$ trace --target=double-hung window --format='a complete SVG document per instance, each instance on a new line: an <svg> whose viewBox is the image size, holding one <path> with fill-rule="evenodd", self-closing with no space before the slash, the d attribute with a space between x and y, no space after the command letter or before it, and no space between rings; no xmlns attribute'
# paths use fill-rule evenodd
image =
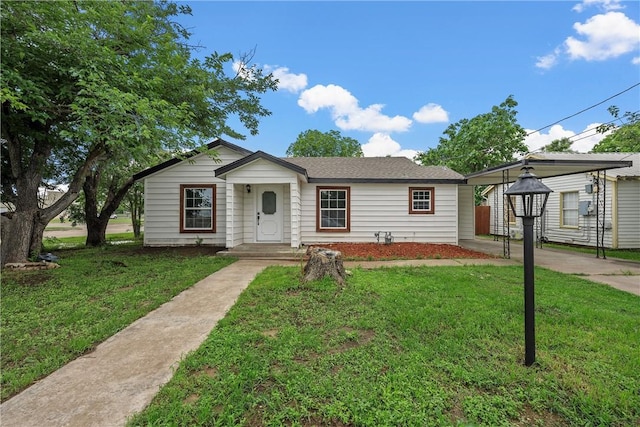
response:
<svg viewBox="0 0 640 427"><path fill-rule="evenodd" d="M185 233L192 232L197 232L201 233L208 232L215 233L215 201L216 187L212 184L197 184L193 185L181 185L180 190L181 194L180 231Z"/></svg>
<svg viewBox="0 0 640 427"><path fill-rule="evenodd" d="M434 187L409 187L409 214L434 214Z"/></svg>
<svg viewBox="0 0 640 427"><path fill-rule="evenodd" d="M561 194L561 225L564 227L578 227L578 212L579 192L565 192Z"/></svg>
<svg viewBox="0 0 640 427"><path fill-rule="evenodd" d="M323 231L350 231L350 187L317 187L317 193L316 197L317 203L317 210L316 227L318 232Z"/></svg>

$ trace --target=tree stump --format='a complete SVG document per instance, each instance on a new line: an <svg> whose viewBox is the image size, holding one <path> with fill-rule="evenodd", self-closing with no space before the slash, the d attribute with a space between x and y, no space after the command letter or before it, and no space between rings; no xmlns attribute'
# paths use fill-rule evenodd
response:
<svg viewBox="0 0 640 427"><path fill-rule="evenodd" d="M346 275L343 263L341 252L323 248L318 248L310 247L307 251L309 258L303 270L304 273L302 281L304 283L321 279L328 276L336 280L339 285L343 285Z"/></svg>

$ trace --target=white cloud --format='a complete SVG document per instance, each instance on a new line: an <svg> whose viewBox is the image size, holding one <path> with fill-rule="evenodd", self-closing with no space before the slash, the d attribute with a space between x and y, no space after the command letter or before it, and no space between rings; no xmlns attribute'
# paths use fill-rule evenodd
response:
<svg viewBox="0 0 640 427"><path fill-rule="evenodd" d="M537 58L536 67L544 69L549 69L556 65L561 54L562 53L560 48L556 48L553 53Z"/></svg>
<svg viewBox="0 0 640 427"><path fill-rule="evenodd" d="M588 125L579 135L570 130L565 129L560 125L553 125L549 130L547 134L532 131L527 129L526 132L531 134L525 138L524 142L528 147L530 152L534 152L551 143L552 141L563 138L570 138L573 142L571 149L578 152L585 153L591 151L594 146L603 139L607 135L598 133L594 130L601 123L594 123Z"/></svg>
<svg viewBox="0 0 640 427"><path fill-rule="evenodd" d="M574 6L572 9L573 10L579 13L582 12L589 7L592 6L600 7L606 11L617 10L625 8L621 5L619 0L582 0L584 1Z"/></svg>
<svg viewBox="0 0 640 427"><path fill-rule="evenodd" d="M422 123L435 123L448 122L449 120L448 112L442 108L442 106L432 103L430 103L420 108L417 112L415 112L412 117L415 121Z"/></svg>
<svg viewBox="0 0 640 427"><path fill-rule="evenodd" d="M617 57L636 50L640 47L640 26L621 12L607 12L609 13L592 16L584 24L576 22L573 26L579 36L585 37L583 41L573 37L568 37L565 41L565 46L570 59L583 59L589 61L604 60Z"/></svg>
<svg viewBox="0 0 640 427"><path fill-rule="evenodd" d="M416 150L402 149L399 143L393 140L388 134L382 133L375 133L369 140L367 143L362 145L362 149L365 157L383 157L387 156L400 157L406 157L413 160L413 159L418 152Z"/></svg>
<svg viewBox="0 0 640 427"><path fill-rule="evenodd" d="M377 132L400 132L408 130L413 121L403 116L390 117L381 113L383 104L373 104L365 108L361 108L357 99L348 90L336 85L330 84L326 86L317 85L302 92L297 103L308 113L314 113L323 108L329 109L336 126L343 130L355 130Z"/></svg>
<svg viewBox="0 0 640 427"><path fill-rule="evenodd" d="M639 65L640 63L640 57L634 57L632 60L632 64L637 65Z"/></svg>
<svg viewBox="0 0 640 427"><path fill-rule="evenodd" d="M308 86L307 74L301 73L299 74L291 73L287 67L265 65L264 70L268 73L272 73L275 78L279 80L278 87L279 89L286 90L293 93L298 93Z"/></svg>

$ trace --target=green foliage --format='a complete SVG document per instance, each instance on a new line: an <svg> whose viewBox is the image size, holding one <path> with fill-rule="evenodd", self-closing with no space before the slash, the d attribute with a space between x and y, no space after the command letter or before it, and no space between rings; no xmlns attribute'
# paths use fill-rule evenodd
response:
<svg viewBox="0 0 640 427"><path fill-rule="evenodd" d="M564 138L557 139L548 144L541 149L542 152L563 152L576 153L571 148L573 142L567 137L562 137Z"/></svg>
<svg viewBox="0 0 640 427"><path fill-rule="evenodd" d="M444 165L462 174L467 174L478 171L510 161L514 160L514 156L526 153L528 149L523 141L526 134L525 130L517 123L515 107L519 104L510 96L498 106L494 106L490 113L481 114L471 119L463 119L449 126L440 138L438 146L418 154L415 159L424 165Z"/></svg>
<svg viewBox="0 0 640 427"><path fill-rule="evenodd" d="M60 259L61 269L28 272L3 271L0 319L2 342L1 364L2 400L6 399L91 349L98 344L207 276L233 261L222 257L211 257L211 253L193 254L181 254L179 249L149 250L142 249L139 243L126 246L121 245L79 250L60 250L55 253Z"/></svg>
<svg viewBox="0 0 640 427"><path fill-rule="evenodd" d="M137 163L143 168L163 152L178 154L196 146L197 141L225 135L240 139L245 136L227 123L236 118L251 134L257 134L259 119L271 113L260 105L260 94L277 89L277 81L270 75L264 76L261 69L247 64L248 56L237 58L228 53L211 52L204 60L192 59L188 32L173 20L176 16L190 12L189 7L166 1L156 2L81 1L2 2L0 98L2 105L2 198L16 206L16 212L33 212L36 207L37 188L44 182L68 183L71 190L53 206L38 212L38 220L47 222L65 209L75 198L89 173L121 165L130 166ZM232 63L238 60L250 68L250 76L231 73ZM18 238L38 239L26 232ZM3 239L3 253L10 249ZM11 242L13 247L30 246ZM20 219L26 224L34 221Z"/></svg>
<svg viewBox="0 0 640 427"><path fill-rule="evenodd" d="M286 152L287 156L292 157L363 157L363 153L359 142L352 138L342 136L339 131L333 130L323 133L318 130L308 130L299 134L295 142L290 145Z"/></svg>
<svg viewBox="0 0 640 427"><path fill-rule="evenodd" d="M640 310L639 297L575 277L540 269L536 270L538 361L532 368L523 366L522 267L468 266L462 267L385 268L373 270L354 269L346 287L339 289L329 279L300 285L298 268L270 267L253 281L199 349L185 358L172 379L145 410L130 421L129 426L168 425L265 425L441 426L476 425L635 425L640 419L640 367L634 355L640 351L640 332L636 326Z"/></svg>
<svg viewBox="0 0 640 427"><path fill-rule="evenodd" d="M604 133L608 131L613 131L597 144L593 147L592 152L596 153L611 152L640 152L640 113L636 112L626 112L623 117L619 117L619 108L615 106L611 106L608 110L615 120L611 123L601 125L596 129L600 133ZM618 125L614 122L625 120L622 125Z"/></svg>

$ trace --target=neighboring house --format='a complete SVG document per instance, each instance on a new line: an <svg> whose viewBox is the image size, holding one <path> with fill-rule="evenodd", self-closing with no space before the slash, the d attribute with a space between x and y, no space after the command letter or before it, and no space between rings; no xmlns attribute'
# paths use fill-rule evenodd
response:
<svg viewBox="0 0 640 427"><path fill-rule="evenodd" d="M382 243L387 232L397 242L416 242L457 244L460 239L472 239L474 231L473 214L473 187L465 185L463 176L445 167L421 166L404 157L327 158L279 158L260 151L252 152L218 138L207 146L216 150L219 163L204 153L192 152L185 160L173 159L136 174L134 179L145 181L145 223L144 244L148 246L173 246L203 244L232 248L245 243L281 243L296 248L304 244L339 242L376 242L378 232Z"/></svg>
<svg viewBox="0 0 640 427"><path fill-rule="evenodd" d="M597 172L578 173L544 178L543 183L553 190L549 198L543 218L536 223L536 237L545 241L597 247L597 233L602 233L601 242L603 247L625 249L640 248L640 153L537 153L528 155L528 159L564 162L579 161L632 161L632 167L612 169L600 172L600 183ZM507 207L505 216L503 193L507 189L501 184L488 186L483 193L486 203L491 206L490 229L492 234L503 235L509 232L511 238L522 238L521 221L513 216Z"/></svg>

